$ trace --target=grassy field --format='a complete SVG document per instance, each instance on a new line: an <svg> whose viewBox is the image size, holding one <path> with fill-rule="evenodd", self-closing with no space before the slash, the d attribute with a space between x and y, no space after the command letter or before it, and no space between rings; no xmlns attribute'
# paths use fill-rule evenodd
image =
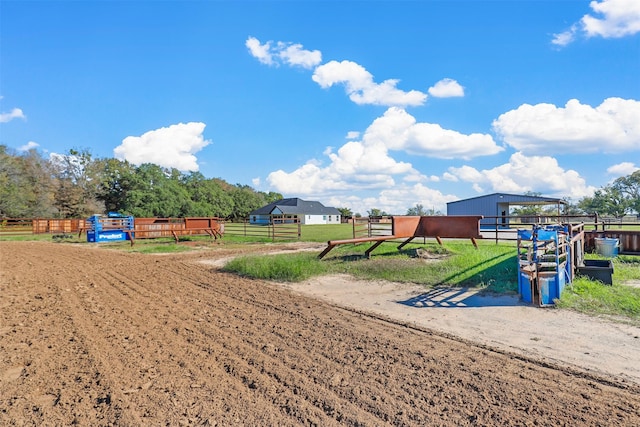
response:
<svg viewBox="0 0 640 427"><path fill-rule="evenodd" d="M301 240L312 242L325 242L329 240L348 239L353 237L353 228L351 224L329 224L327 225L305 225L301 227Z"/></svg>

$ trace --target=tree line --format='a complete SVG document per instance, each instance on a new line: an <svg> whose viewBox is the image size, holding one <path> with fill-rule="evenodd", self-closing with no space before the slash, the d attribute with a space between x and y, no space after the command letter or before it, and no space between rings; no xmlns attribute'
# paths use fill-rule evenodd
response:
<svg viewBox="0 0 640 427"><path fill-rule="evenodd" d="M207 179L199 172L184 173L172 168L165 168L149 163L138 165L112 158L94 158L88 149L73 149L62 155L52 155L45 159L36 149L19 154L0 144L0 217L19 218L84 218L94 214L113 211L138 217L218 217L230 220L244 220L251 211L282 198L281 194L274 192L260 192L246 185L232 185L220 178ZM573 215L585 214L620 217L633 213L640 214L640 169L627 176L621 177L596 191L593 196L583 198L576 203L567 198L564 214ZM513 210L512 215L539 215L547 213L543 206L524 206ZM443 215L440 211L417 204L407 210L406 215ZM384 210L373 208L367 211L368 216L388 216ZM362 216L348 208L338 208L344 217ZM527 192L527 194L540 197L540 193Z"/></svg>
<svg viewBox="0 0 640 427"><path fill-rule="evenodd" d="M219 178L208 179L198 172L183 173L173 168L165 168L150 163L138 165L112 158L94 158L88 149L79 150L73 149L63 155L52 155L45 159L35 148L20 154L0 144L0 217L17 218L85 218L94 214L101 214L113 211L138 217L218 217L230 220L244 220L251 211L282 198L281 194L273 192L268 193L257 191L246 185L233 185Z"/></svg>

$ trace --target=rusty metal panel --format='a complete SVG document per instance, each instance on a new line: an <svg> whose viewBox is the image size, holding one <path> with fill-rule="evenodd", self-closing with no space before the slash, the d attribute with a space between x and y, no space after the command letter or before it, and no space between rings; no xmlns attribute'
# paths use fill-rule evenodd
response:
<svg viewBox="0 0 640 427"><path fill-rule="evenodd" d="M421 216L392 216L392 235L401 238L407 238L415 235L416 231L421 220Z"/></svg>
<svg viewBox="0 0 640 427"><path fill-rule="evenodd" d="M415 237L429 237L452 238L483 238L480 234L480 221L484 216L425 216L420 218L420 223L415 233Z"/></svg>
<svg viewBox="0 0 640 427"><path fill-rule="evenodd" d="M185 227L188 231L190 229L195 229L199 230L208 229L215 227L213 223L215 221L211 218L203 218L205 217L199 218L192 217L190 218L184 218Z"/></svg>

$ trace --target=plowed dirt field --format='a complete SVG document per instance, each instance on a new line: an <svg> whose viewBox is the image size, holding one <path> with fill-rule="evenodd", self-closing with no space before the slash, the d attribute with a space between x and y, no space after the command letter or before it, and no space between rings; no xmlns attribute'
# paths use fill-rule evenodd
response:
<svg viewBox="0 0 640 427"><path fill-rule="evenodd" d="M279 425L349 425L358 426L401 425L636 426L640 425L640 387L487 348L424 329L407 327L329 304L262 281L250 280L227 274L201 262L202 254L157 256L119 252L94 246L35 242L0 242L0 425L171 425ZM206 253L208 258L234 255L223 247Z"/></svg>

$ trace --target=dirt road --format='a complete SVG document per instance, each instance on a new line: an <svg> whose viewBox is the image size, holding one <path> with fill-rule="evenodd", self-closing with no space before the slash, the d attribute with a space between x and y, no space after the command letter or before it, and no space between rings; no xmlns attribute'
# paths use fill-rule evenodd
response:
<svg viewBox="0 0 640 427"><path fill-rule="evenodd" d="M34 242L0 242L0 425L325 425L640 425L640 387L618 384L613 379L576 373L572 370L480 347L433 332L405 327L360 314L260 281L249 280L226 274L200 262L203 255L158 256L121 253L91 246ZM208 258L231 256L223 247L207 253Z"/></svg>

